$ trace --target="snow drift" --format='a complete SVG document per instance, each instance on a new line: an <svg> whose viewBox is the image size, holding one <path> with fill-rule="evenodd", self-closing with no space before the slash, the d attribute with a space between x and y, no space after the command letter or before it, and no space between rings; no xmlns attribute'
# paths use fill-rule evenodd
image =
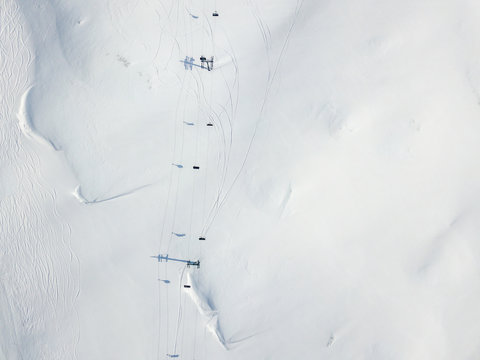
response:
<svg viewBox="0 0 480 360"><path fill-rule="evenodd" d="M159 359L168 355L188 359L352 359L469 359L478 357L480 248L478 244L480 177L478 162L480 123L479 5L472 1L424 1L206 0L6 1L0 10L0 39L2 55L0 201L2 259L0 297L0 359ZM159 263L149 257L160 253L187 260L201 260L200 269L173 262ZM215 58L212 72L199 67L201 55Z"/></svg>

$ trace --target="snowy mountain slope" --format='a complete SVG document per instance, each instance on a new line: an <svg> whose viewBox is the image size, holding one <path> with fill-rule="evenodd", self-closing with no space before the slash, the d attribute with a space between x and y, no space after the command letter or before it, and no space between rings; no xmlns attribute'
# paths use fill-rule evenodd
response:
<svg viewBox="0 0 480 360"><path fill-rule="evenodd" d="M19 6L13 1L5 1L0 11L0 66L2 73L0 93L1 134L0 179L0 245L1 249L0 318L1 324L0 359L57 359L74 358L78 336L75 308L79 290L78 277L78 259L72 249L70 240L71 228L61 215L65 196L63 182L62 171L66 166L64 159L55 155L43 144L37 142L35 134L30 131L24 109L24 95L28 90L32 63L34 56L29 45L30 37Z"/></svg>
<svg viewBox="0 0 480 360"><path fill-rule="evenodd" d="M339 359L466 359L478 357L478 228L478 114L479 73L477 36L479 8L475 2L353 1L185 0L27 1L9 1L2 8L3 77L2 102L2 250L1 320L6 323L0 340L3 358L154 359L174 355L187 359L314 358ZM200 269L149 258L158 254L201 262ZM213 72L200 68L200 56L215 57Z"/></svg>

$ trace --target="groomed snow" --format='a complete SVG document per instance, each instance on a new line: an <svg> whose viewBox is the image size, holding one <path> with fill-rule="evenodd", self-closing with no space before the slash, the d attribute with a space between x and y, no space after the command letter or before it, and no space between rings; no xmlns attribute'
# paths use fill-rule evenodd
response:
<svg viewBox="0 0 480 360"><path fill-rule="evenodd" d="M0 296L0 360L31 359L189 359L204 360L251 359L474 359L480 357L480 241L480 157L480 6L476 1L270 0L4 0L0 7ZM159 263L153 256L161 254L184 260L200 260L200 268L173 261ZM200 68L200 56L214 56L214 71Z"/></svg>

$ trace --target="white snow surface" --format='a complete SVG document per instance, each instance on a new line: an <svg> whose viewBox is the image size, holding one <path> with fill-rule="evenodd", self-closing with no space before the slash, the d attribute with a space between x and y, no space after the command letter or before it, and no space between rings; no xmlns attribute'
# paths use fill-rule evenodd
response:
<svg viewBox="0 0 480 360"><path fill-rule="evenodd" d="M472 0L336 0L2 0L0 12L0 359L194 359L198 360L255 359L480 359L480 156L480 3ZM199 269L175 261L159 262L150 256L161 254L202 263ZM200 56L214 56L214 71L200 68ZM195 58L191 68L183 59Z"/></svg>

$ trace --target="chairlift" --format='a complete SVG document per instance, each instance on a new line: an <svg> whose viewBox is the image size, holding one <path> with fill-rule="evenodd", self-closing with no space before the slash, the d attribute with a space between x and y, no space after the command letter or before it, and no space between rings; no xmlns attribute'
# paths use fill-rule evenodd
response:
<svg viewBox="0 0 480 360"><path fill-rule="evenodd" d="M191 288L191 285L184 285L184 288Z"/></svg>
<svg viewBox="0 0 480 360"><path fill-rule="evenodd" d="M201 168L198 166L193 166L193 169L197 169L197 170Z"/></svg>
<svg viewBox="0 0 480 360"><path fill-rule="evenodd" d="M206 127L207 126L211 127L214 125L211 123L207 123Z"/></svg>
<svg viewBox="0 0 480 360"><path fill-rule="evenodd" d="M212 16L217 17L219 16L218 12L216 11L214 11L212 15Z"/></svg>
<svg viewBox="0 0 480 360"><path fill-rule="evenodd" d="M203 240L203 241L207 239L204 237L199 237L199 240Z"/></svg>

